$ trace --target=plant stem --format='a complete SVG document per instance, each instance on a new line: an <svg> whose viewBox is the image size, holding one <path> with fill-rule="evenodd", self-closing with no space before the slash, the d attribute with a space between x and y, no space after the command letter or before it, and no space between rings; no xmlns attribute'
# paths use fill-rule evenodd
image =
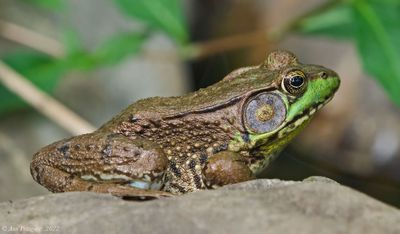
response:
<svg viewBox="0 0 400 234"><path fill-rule="evenodd" d="M65 55L65 48L61 43L54 39L48 37L26 28L0 19L0 31L2 36L7 39L18 43L34 49L38 51L49 55L56 58L63 58Z"/></svg>
<svg viewBox="0 0 400 234"><path fill-rule="evenodd" d="M44 92L39 89L27 79L22 76L2 61L0 61L0 82L13 92L23 99L27 103L38 110L38 111L52 120L72 134L75 135L91 132L95 130L93 126L84 120L62 104Z"/></svg>

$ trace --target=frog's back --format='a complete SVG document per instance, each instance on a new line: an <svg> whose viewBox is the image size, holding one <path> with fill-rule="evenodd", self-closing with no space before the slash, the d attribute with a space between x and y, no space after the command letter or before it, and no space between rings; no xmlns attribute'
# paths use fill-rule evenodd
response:
<svg viewBox="0 0 400 234"><path fill-rule="evenodd" d="M225 79L215 84L208 87L186 95L177 97L154 97L140 100L132 104L109 122L104 125L101 129L113 129L117 127L123 122L137 118L137 117L149 119L158 119L178 117L192 113L208 112L235 103L244 95L250 91L255 91L269 88L275 85L273 77L277 75L268 70L257 67L249 70L237 76L233 79Z"/></svg>

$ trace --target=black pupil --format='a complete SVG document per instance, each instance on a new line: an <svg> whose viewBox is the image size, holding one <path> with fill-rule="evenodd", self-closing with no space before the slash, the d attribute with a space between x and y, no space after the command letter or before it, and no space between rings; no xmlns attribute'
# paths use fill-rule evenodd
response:
<svg viewBox="0 0 400 234"><path fill-rule="evenodd" d="M295 76L290 79L290 84L295 87L299 87L303 85L304 81L304 78L300 76Z"/></svg>

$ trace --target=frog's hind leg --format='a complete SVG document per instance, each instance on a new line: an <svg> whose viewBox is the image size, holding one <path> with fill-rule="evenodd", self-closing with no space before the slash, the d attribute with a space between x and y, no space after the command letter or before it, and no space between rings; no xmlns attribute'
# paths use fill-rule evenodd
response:
<svg viewBox="0 0 400 234"><path fill-rule="evenodd" d="M53 192L82 191L90 191L102 193L110 193L117 196L126 197L153 197L170 196L170 193L151 189L161 189L163 174L168 162L162 151L158 146L151 142L140 139L138 140L133 140L121 135L115 134L94 133L80 136L54 143L46 147L34 155L31 165L31 174L35 180Z"/></svg>
<svg viewBox="0 0 400 234"><path fill-rule="evenodd" d="M115 196L122 197L137 197L156 198L172 196L172 194L167 192L155 190L146 189L142 189L129 186L122 184L107 182L101 183L93 181L84 180L80 178L78 178L60 170L48 166L44 166L39 169L36 173L36 179L40 184L45 184L48 189L53 192L61 192L84 191L102 193L108 193ZM39 176L44 174L46 172L46 176L41 177Z"/></svg>

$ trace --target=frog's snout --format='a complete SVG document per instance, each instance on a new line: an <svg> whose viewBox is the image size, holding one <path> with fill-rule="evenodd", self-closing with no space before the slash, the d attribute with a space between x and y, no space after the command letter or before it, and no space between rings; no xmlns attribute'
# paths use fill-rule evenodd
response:
<svg viewBox="0 0 400 234"><path fill-rule="evenodd" d="M338 89L341 83L339 75L334 71L330 69L323 67L317 66L317 69L315 69L320 71L313 72L311 76L311 80L322 80L324 81L324 85L326 89L331 91L329 95L328 93L328 96L332 96Z"/></svg>

